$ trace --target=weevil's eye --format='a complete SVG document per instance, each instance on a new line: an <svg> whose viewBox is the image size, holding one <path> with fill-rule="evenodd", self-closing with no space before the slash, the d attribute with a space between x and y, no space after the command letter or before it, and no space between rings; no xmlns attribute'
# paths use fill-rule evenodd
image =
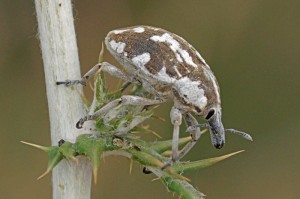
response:
<svg viewBox="0 0 300 199"><path fill-rule="evenodd" d="M214 109L211 109L208 113L206 117L204 118L207 120L208 120L214 115L215 111Z"/></svg>

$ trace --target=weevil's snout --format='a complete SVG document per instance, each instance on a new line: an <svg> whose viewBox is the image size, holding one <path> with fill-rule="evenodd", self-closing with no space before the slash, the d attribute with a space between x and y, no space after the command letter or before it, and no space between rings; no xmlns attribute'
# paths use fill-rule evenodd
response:
<svg viewBox="0 0 300 199"><path fill-rule="evenodd" d="M221 119L221 114L220 112L216 112L214 116L209 119L208 121L210 128L210 132L212 144L218 149L220 149L224 146L225 142L225 132Z"/></svg>
<svg viewBox="0 0 300 199"><path fill-rule="evenodd" d="M225 142L223 140L214 144L215 148L220 149L224 146Z"/></svg>

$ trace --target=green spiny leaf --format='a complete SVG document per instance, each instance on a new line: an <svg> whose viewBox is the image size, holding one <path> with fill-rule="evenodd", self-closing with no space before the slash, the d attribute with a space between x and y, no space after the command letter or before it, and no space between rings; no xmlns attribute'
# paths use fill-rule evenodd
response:
<svg viewBox="0 0 300 199"><path fill-rule="evenodd" d="M208 167L217 163L230 157L239 153L243 152L243 150L239 151L225 155L218 157L201 160L189 162L180 162L174 165L173 168L177 173L183 173L189 171L198 170L203 168Z"/></svg>
<svg viewBox="0 0 300 199"><path fill-rule="evenodd" d="M153 150L159 153L162 153L166 151L171 149L172 145L172 140L167 140L165 141L157 141L149 144L149 147ZM180 138L179 141L179 147L182 147L183 146L191 140L191 138L189 135L188 137Z"/></svg>
<svg viewBox="0 0 300 199"><path fill-rule="evenodd" d="M48 159L49 157L48 164L46 171L42 174L42 175L37 178L40 179L49 173L63 158L63 155L60 153L59 148L58 146L47 147L34 144L22 141L20 141L24 144L26 144L34 147L40 149L48 154Z"/></svg>
<svg viewBox="0 0 300 199"><path fill-rule="evenodd" d="M204 198L205 195L197 190L190 184L186 181L178 179L175 179L169 176L169 175L165 175L161 177L162 182L164 183L169 190L178 194L180 198L187 199L200 199Z"/></svg>
<svg viewBox="0 0 300 199"><path fill-rule="evenodd" d="M49 160L48 161L48 166L46 170L42 175L37 178L40 179L49 173L63 158L63 155L60 153L59 148L60 147L54 146L53 146L51 150L48 153Z"/></svg>
<svg viewBox="0 0 300 199"><path fill-rule="evenodd" d="M94 181L96 184L97 180L97 176L98 168L100 164L100 160L101 156L104 151L112 150L116 148L112 143L112 137L110 136L100 136L88 134L85 134L78 136L76 140L75 147L76 151L78 154L87 156L90 160L92 165L94 178Z"/></svg>
<svg viewBox="0 0 300 199"><path fill-rule="evenodd" d="M77 155L76 150L75 152L75 147L73 143L66 141L59 147L59 151L66 159L76 161L77 163L77 160L75 156Z"/></svg>

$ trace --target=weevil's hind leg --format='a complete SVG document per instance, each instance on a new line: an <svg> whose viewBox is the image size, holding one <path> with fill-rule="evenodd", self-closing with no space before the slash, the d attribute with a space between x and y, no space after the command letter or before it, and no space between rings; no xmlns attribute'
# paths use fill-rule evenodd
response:
<svg viewBox="0 0 300 199"><path fill-rule="evenodd" d="M112 109L118 106L119 105L135 105L140 106L153 105L162 103L166 101L165 99L150 99L137 96L127 95L123 95L122 97L114 100L108 103L101 108L92 115L88 115L82 118L77 122L76 127L80 129L86 121L90 120L94 120L99 117L103 115L111 109Z"/></svg>
<svg viewBox="0 0 300 199"><path fill-rule="evenodd" d="M182 113L177 108L173 106L170 113L171 122L173 125L173 130L172 147L172 152L171 161L165 164L162 168L163 169L167 168L168 166L172 166L173 163L177 161L179 157L178 155L178 151L179 133L179 129L182 122Z"/></svg>
<svg viewBox="0 0 300 199"><path fill-rule="evenodd" d="M58 85L59 85L63 84L67 86L78 84L86 85L86 82L92 77L100 70L108 73L113 76L126 81L131 81L131 79L124 74L120 69L113 65L107 62L103 62L97 64L88 71L81 79L82 80L71 80L59 81L55 83Z"/></svg>
<svg viewBox="0 0 300 199"><path fill-rule="evenodd" d="M190 133L192 140L183 147L181 151L180 151L178 156L178 160L182 159L193 147L196 143L197 141L201 136L200 126L191 130ZM188 113L184 115L184 119L188 127L198 125L198 123L196 119L189 113Z"/></svg>

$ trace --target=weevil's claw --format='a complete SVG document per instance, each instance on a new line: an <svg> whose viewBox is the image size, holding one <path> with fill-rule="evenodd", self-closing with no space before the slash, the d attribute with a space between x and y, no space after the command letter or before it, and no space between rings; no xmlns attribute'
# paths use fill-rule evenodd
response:
<svg viewBox="0 0 300 199"><path fill-rule="evenodd" d="M70 86L71 84L71 80L67 80L63 81L58 81L57 80L56 85L62 85L62 84L66 86Z"/></svg>
<svg viewBox="0 0 300 199"><path fill-rule="evenodd" d="M67 87L77 84L82 84L80 85L86 86L86 82L81 80L67 80L63 81L58 81L57 80L56 85L62 85L62 84L66 86Z"/></svg>
<svg viewBox="0 0 300 199"><path fill-rule="evenodd" d="M58 146L60 147L64 142L65 144L65 140L62 139L58 141Z"/></svg>
<svg viewBox="0 0 300 199"><path fill-rule="evenodd" d="M77 129L81 129L83 126L83 125L86 121L95 119L93 115L88 115L82 118L76 123L76 127Z"/></svg>
<svg viewBox="0 0 300 199"><path fill-rule="evenodd" d="M81 129L83 126L84 122L85 122L83 118L82 118L76 123L76 127L77 129Z"/></svg>
<svg viewBox="0 0 300 199"><path fill-rule="evenodd" d="M145 167L143 169L143 173L146 174L151 174L152 172Z"/></svg>

